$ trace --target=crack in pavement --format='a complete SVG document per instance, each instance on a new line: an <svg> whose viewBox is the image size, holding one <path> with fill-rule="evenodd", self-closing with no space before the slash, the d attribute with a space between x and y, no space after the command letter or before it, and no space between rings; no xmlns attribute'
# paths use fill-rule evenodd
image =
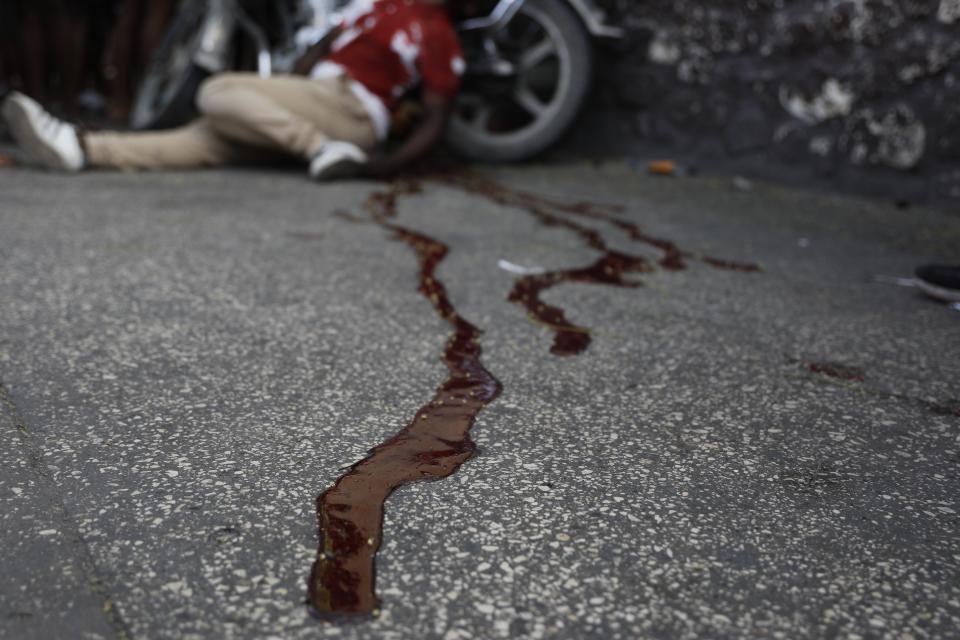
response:
<svg viewBox="0 0 960 640"><path fill-rule="evenodd" d="M97 569L92 552L72 519L57 483L43 465L43 451L21 415L9 389L0 380L0 417L3 423L1 428L13 430L18 443L9 449L18 448L22 457L26 459L29 473L35 476L36 490L31 497L34 503L41 502L37 507L58 527L60 536L66 542L60 546L76 564L82 576L82 580L95 600L99 601L98 616L102 618L118 640L125 640L130 637L130 631L117 608L102 575ZM18 619L30 627L36 626L33 612L16 611L8 615L7 619ZM71 621L70 625L74 632L80 632L81 622ZM64 572L70 567L56 566ZM56 603L44 603L52 606Z"/></svg>

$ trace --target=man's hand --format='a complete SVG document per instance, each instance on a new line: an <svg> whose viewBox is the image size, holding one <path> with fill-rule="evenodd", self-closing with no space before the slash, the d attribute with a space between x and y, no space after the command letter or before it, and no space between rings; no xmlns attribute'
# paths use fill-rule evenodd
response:
<svg viewBox="0 0 960 640"><path fill-rule="evenodd" d="M394 152L385 156L373 156L361 168L362 174L372 177L386 177L402 170L426 154L442 138L452 107L452 101L439 95L425 91L422 102L424 111L424 118L403 144Z"/></svg>

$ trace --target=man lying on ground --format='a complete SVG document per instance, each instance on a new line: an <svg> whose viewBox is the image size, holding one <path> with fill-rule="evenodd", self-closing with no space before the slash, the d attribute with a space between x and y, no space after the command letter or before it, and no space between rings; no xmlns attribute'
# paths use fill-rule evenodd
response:
<svg viewBox="0 0 960 640"><path fill-rule="evenodd" d="M146 169L180 169L268 160L278 152L308 161L310 176L321 181L353 174L382 175L393 173L425 154L441 137L465 66L457 37L443 0L356 0L339 28L308 51L297 64L295 74L263 78L251 73L226 73L213 76L201 86L196 102L200 117L186 126L168 131L121 133L82 133L73 125L56 119L30 98L14 91L3 103L2 110L16 141L31 161L51 169L73 172L88 168ZM423 120L396 151L386 156L371 155L388 135L392 109L418 83L421 88Z"/></svg>

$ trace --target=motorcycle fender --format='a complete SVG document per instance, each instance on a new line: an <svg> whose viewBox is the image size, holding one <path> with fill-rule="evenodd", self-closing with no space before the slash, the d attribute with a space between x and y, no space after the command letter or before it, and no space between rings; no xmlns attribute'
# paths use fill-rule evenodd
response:
<svg viewBox="0 0 960 640"><path fill-rule="evenodd" d="M577 13L584 23L589 33L594 37L613 38L618 39L624 37L625 33L623 29L607 24L605 12L595 4L594 0L566 0L569 4Z"/></svg>
<svg viewBox="0 0 960 640"><path fill-rule="evenodd" d="M229 65L232 46L237 23L236 15L232 0L209 0L209 8L199 35L199 45L194 54L194 63L199 67L211 73L215 73L226 70Z"/></svg>

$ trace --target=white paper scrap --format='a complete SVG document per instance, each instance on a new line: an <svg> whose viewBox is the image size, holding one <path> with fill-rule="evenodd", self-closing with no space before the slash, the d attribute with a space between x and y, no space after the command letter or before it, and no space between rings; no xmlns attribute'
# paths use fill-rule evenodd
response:
<svg viewBox="0 0 960 640"><path fill-rule="evenodd" d="M539 275L545 273L545 269L537 267L524 267L513 263L503 259L500 259L498 263L499 268L510 273L521 275Z"/></svg>

